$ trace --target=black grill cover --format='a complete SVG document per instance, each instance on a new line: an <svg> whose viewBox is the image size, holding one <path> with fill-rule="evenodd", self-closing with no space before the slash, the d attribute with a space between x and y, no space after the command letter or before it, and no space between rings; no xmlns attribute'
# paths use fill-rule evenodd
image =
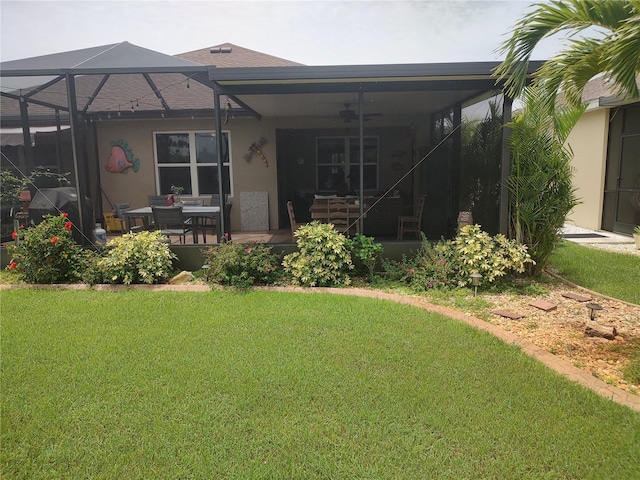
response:
<svg viewBox="0 0 640 480"><path fill-rule="evenodd" d="M58 215L64 212L68 213L68 217L75 227L72 229L74 241L79 244L84 244L88 240L82 241L83 236L80 230L80 218L77 201L76 189L74 187L42 188L36 193L31 202L29 208L29 214L30 220L37 224L42 222L44 215ZM85 197L83 205L83 217L85 230L85 234L90 241L92 241L92 232L94 225L94 216L91 201L88 197Z"/></svg>

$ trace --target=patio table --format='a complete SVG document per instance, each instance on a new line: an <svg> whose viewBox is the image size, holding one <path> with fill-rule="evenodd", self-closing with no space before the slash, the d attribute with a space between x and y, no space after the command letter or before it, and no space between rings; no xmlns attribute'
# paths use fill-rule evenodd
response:
<svg viewBox="0 0 640 480"><path fill-rule="evenodd" d="M355 222L356 231L359 232L359 225L356 221L360 218L360 207L354 203L333 203L315 202L310 208L311 219L320 221L322 223L336 223L345 224L348 226ZM366 204L364 208L366 209Z"/></svg>
<svg viewBox="0 0 640 480"><path fill-rule="evenodd" d="M220 242L221 235L220 228L220 206L182 206L183 216L192 218L194 243L198 243L198 234L197 230L199 218L213 218L216 220L217 234L217 241ZM129 232L130 218L138 217L142 218L146 230L149 227L150 221L153 217L152 207L148 206L124 211L126 231Z"/></svg>

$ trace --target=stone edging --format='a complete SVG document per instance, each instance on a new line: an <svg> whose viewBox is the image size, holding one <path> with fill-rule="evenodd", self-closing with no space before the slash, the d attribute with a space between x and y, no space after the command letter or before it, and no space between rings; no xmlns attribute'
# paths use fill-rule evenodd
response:
<svg viewBox="0 0 640 480"><path fill-rule="evenodd" d="M563 376L572 381L576 382L606 398L640 412L640 397L617 387L610 385L530 342L502 329L497 326L457 310L447 307L432 304L412 296L358 288L336 288L316 287L312 288L292 287L257 287L256 290L289 292L314 293L325 293L387 300L409 305L463 322L471 326L490 333L506 343L518 346L524 353L536 359ZM67 289L109 291L143 290L156 291L193 291L203 292L212 290L208 285L101 285L72 284L29 286L25 285L1 284L0 290L5 290L21 288L37 288L53 290L63 290Z"/></svg>

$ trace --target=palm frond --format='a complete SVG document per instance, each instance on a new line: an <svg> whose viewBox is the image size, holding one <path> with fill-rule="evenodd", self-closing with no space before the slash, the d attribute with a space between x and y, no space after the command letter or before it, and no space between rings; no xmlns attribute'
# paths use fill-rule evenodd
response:
<svg viewBox="0 0 640 480"><path fill-rule="evenodd" d="M637 18L640 13L640 0L613 1L609 0L555 0L548 3L539 3L515 25L510 38L501 44L496 53L505 56L505 60L493 71L499 82L503 81L507 95L515 98L522 92L527 80L528 66L533 50L541 40L561 32L570 37L589 27L595 26L608 31L604 40L584 41L573 41L571 48L564 51L568 56L562 63L566 66L570 64L574 66L570 73L574 76L574 81L570 82L569 95L576 106L578 93L591 76L585 81L586 76L598 68L598 72L609 71L617 86L621 86L624 92L637 96L637 86L635 80L640 60L640 22ZM563 83L551 79L550 74L563 76L561 69L549 67L546 65L533 76L540 81L549 81L548 87L556 86L559 90ZM587 53L587 46L595 50L575 65L578 52ZM562 54L553 59L553 63L559 61ZM547 106L553 106L552 102L547 102Z"/></svg>
<svg viewBox="0 0 640 480"><path fill-rule="evenodd" d="M614 80L617 94L622 95L627 95L633 98L638 98L639 94L637 80L640 70L640 2L639 0L635 14L627 19L615 33L615 38L605 46L604 58L606 59L606 69Z"/></svg>

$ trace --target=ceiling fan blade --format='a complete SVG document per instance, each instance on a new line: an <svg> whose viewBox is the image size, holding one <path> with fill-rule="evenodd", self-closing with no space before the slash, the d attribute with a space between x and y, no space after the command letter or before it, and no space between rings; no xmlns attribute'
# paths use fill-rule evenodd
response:
<svg viewBox="0 0 640 480"><path fill-rule="evenodd" d="M339 118L343 120L345 124L346 123L352 123L352 121L360 120L358 113L350 108L351 104L349 103L344 103L345 109L339 111ZM363 117L364 121L368 121L372 117L377 117L383 115L380 113L370 113L368 114L364 114Z"/></svg>

